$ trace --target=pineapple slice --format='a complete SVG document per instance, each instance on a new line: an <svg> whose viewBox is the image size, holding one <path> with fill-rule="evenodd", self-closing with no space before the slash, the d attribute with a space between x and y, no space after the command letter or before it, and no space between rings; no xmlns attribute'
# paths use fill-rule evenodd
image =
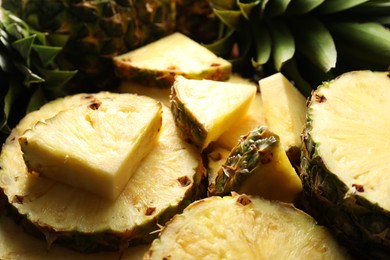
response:
<svg viewBox="0 0 390 260"><path fill-rule="evenodd" d="M140 48L118 56L113 59L117 75L123 79L137 79L149 85L157 85L161 87L170 87L174 81L176 75L182 75L188 78L199 79L226 80L229 78L232 72L232 67L231 63L224 59L217 56L205 47L181 33L176 32Z"/></svg>
<svg viewBox="0 0 390 260"><path fill-rule="evenodd" d="M221 147L217 147L207 154L207 168L208 184L209 186L214 185L215 185L215 181L218 175L218 172L221 168L223 164L224 164L230 153L230 150L225 149Z"/></svg>
<svg viewBox="0 0 390 260"><path fill-rule="evenodd" d="M279 200L286 202L294 202L302 190L302 185L299 177L296 173L280 143L278 136L267 129L267 127L259 127L244 136L237 146L232 150L219 170L214 181L211 181L209 187L209 195L226 195L233 191L250 195L258 195L268 199Z"/></svg>
<svg viewBox="0 0 390 260"><path fill-rule="evenodd" d="M269 201L261 198L244 195L233 194L232 196L208 198L195 202L186 208L182 214L174 216L161 232L159 238L154 240L149 250L145 255L143 259L267 259L341 259L348 259L346 252L337 243L325 227L316 224L313 218L289 204L275 201Z"/></svg>
<svg viewBox="0 0 390 260"><path fill-rule="evenodd" d="M279 135L282 146L287 153L291 161L295 164L299 164L301 141L301 135L306 119L306 99L289 81L281 72L259 80L260 91L263 101L263 105L267 124L273 132Z"/></svg>
<svg viewBox="0 0 390 260"><path fill-rule="evenodd" d="M306 126L303 135L303 147L302 151L301 176L304 188L304 208L325 225L330 227L334 234L353 251L358 259L388 259L390 255L390 152L389 147L390 139L389 135L390 123L390 72L353 71L344 74L331 81L325 82L314 91L308 102L308 113Z"/></svg>
<svg viewBox="0 0 390 260"><path fill-rule="evenodd" d="M202 191L201 183L205 173L199 152L181 139L169 108L163 106L163 120L158 140L154 148L141 163L125 187L123 191L115 201L104 199L91 193L52 180L27 169L18 139L24 132L38 122L52 117L60 111L95 100L116 100L120 104L132 102L133 98L131 94L118 94L104 92L96 94L79 94L56 100L45 105L40 109L27 115L12 132L3 147L0 157L0 186L7 198L9 203L29 230L42 232L49 243L59 243L77 250L90 252L94 251L115 250L137 243L150 241L156 235L155 231L176 213L180 211L189 203L200 196ZM109 162L102 161L102 166L109 165Z"/></svg>
<svg viewBox="0 0 390 260"><path fill-rule="evenodd" d="M175 121L182 133L183 138L189 141L201 149L205 148L212 142L218 139L225 131L246 114L256 94L256 87L246 84L241 84L226 82L220 82L209 80L201 80L187 79L179 75L172 87L171 104L171 109L175 117Z"/></svg>
<svg viewBox="0 0 390 260"><path fill-rule="evenodd" d="M162 120L162 111L161 104L148 97L135 95L129 95L128 102L122 103L115 100L105 99L101 100L97 99L60 112L55 116L44 121L40 121L22 135L19 140L24 160L30 171L35 171L53 179L96 194L108 199L116 199L124 188L141 161L152 149L156 143Z"/></svg>

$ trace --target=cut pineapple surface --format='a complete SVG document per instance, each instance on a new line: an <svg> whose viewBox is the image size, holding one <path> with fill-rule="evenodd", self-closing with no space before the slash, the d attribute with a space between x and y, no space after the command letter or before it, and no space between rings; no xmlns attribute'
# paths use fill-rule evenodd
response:
<svg viewBox="0 0 390 260"><path fill-rule="evenodd" d="M18 138L23 153L23 157L30 171L35 171L50 178L113 200L118 197L143 158L152 150L156 143L162 120L162 111L161 104L149 97L134 95L128 95L126 102L120 102L116 100L104 99L100 100L96 98L90 102L67 109L44 121L40 121ZM110 162L102 167L103 161Z"/></svg>
<svg viewBox="0 0 390 260"><path fill-rule="evenodd" d="M174 217L161 232L159 238L153 241L152 245L144 259L244 259L248 260L255 259L347 259L347 256L324 227L320 226L308 215L288 204L272 201L250 196L233 194L233 196L219 197L211 197L195 202L185 209L183 213Z"/></svg>
<svg viewBox="0 0 390 260"><path fill-rule="evenodd" d="M302 184L280 143L279 137L267 128L262 126L253 130L243 137L240 141L231 151L215 175L215 166L218 166L222 158L209 166L214 169L209 177L211 180L209 183L209 195L226 195L233 191L243 194L254 195L258 195L268 199L279 200L286 202L294 202L302 190ZM221 150L219 154L222 156L226 155ZM215 177L215 180L211 178Z"/></svg>
<svg viewBox="0 0 390 260"><path fill-rule="evenodd" d="M47 240L51 242L55 240L67 246L84 251L107 250L118 249L129 244L147 240L158 227L157 223L162 224L179 210L199 195L200 189L199 184L206 171L202 167L199 153L179 137L170 109L163 106L163 116L162 125L158 141L153 149L141 163L125 187L123 191L115 201L104 199L100 197L47 178L34 172L29 172L23 159L23 155L18 140L19 136L38 122L52 117L59 112L76 105L87 103L94 99L105 100L116 100L120 103L132 101L131 94L116 94L103 92L96 94L79 94L54 101L47 104L40 109L27 115L12 132L3 147L0 159L0 185L8 199L9 203L15 208L18 214L37 229L45 234ZM101 160L101 167L109 167L111 161Z"/></svg>
<svg viewBox="0 0 390 260"><path fill-rule="evenodd" d="M231 149L238 144L241 137L246 134L260 125L265 125L266 123L265 115L264 111L262 98L260 93L257 93L248 111L245 116L240 119L224 132L222 134L216 141L216 145L223 147L226 149Z"/></svg>
<svg viewBox="0 0 390 260"><path fill-rule="evenodd" d="M301 144L301 135L306 119L306 99L292 83L281 73L277 73L260 80L259 83L266 121L266 123L272 131L279 135L283 147L288 154L292 161L299 160Z"/></svg>
<svg viewBox="0 0 390 260"><path fill-rule="evenodd" d="M203 46L183 34L177 32L140 48L113 58L118 76L124 79L135 78L139 79L144 82L150 81L155 84L165 87L170 87L173 82L176 75L182 75L188 78L200 79L227 80L231 74L232 67L231 63L224 59L219 57Z"/></svg>
<svg viewBox="0 0 390 260"><path fill-rule="evenodd" d="M388 72L354 71L342 75L334 80L324 83L312 94L308 107L308 116L304 136L304 143L301 178L304 185L306 204L308 211L327 225L331 227L332 231L346 244L361 257L365 259L386 259L390 254L390 155L389 145L390 141L388 130L390 126L390 80Z"/></svg>
<svg viewBox="0 0 390 260"><path fill-rule="evenodd" d="M215 141L230 127L240 119L245 116L256 94L256 87L252 85L226 82L221 82L210 80L199 80L189 79L179 76L172 87L171 104L171 109L175 117L175 122L180 129L184 138L203 150L212 142Z"/></svg>

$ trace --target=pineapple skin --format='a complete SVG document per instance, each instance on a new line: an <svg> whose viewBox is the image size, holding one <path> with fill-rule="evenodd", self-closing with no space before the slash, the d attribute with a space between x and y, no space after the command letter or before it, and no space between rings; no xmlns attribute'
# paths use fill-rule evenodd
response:
<svg viewBox="0 0 390 260"><path fill-rule="evenodd" d="M111 99L122 97L122 102L126 100L126 94L117 94L106 92L101 92L96 94L79 94L55 100L47 104L40 109L26 116L11 133L3 147L0 157L0 186L6 197L10 212L14 220L30 233L47 240L48 245L55 243L82 252L117 251L127 247L151 242L157 235L156 230L174 215L182 210L193 201L204 196L205 189L202 185L206 172L199 153L181 140L175 128L173 118L168 107L163 107L163 124L156 150L152 150L150 154L143 161L123 192L116 201L110 201L50 180L42 177L39 173L29 172L23 160L18 138L24 131L40 120L54 116L58 112L76 104L87 102L96 98L106 98ZM168 187L154 190L155 181L146 181L142 178L163 179L158 183L168 183ZM164 168L172 164L175 158L181 162L175 167L175 171ZM156 158L163 158L167 162L155 163ZM166 202L164 198L174 196L174 200ZM90 207L98 213L90 213ZM188 169L182 168L184 164L188 165ZM158 197L149 198L157 193ZM45 193L54 193L45 197ZM139 185L147 185L140 189ZM155 206L147 205L155 202ZM66 218L63 214L71 216ZM78 217L78 221L73 220ZM43 199L45 203L41 204Z"/></svg>
<svg viewBox="0 0 390 260"><path fill-rule="evenodd" d="M216 175L215 181L210 183L208 188L209 196L222 196L227 195L232 191L244 194L261 196L267 199L284 201L285 202L294 202L300 194L302 190L302 184L280 143L279 137L265 126L261 126L253 130L241 138L240 142L232 149Z"/></svg>
<svg viewBox="0 0 390 260"><path fill-rule="evenodd" d="M359 192L351 192L351 189L334 173L329 170L325 161L320 156L318 152L321 144L314 140L312 135L313 123L310 113L310 109L311 105L326 101L326 97L319 94L322 88L330 88L333 80L320 85L312 94L308 101L308 112L306 124L302 135L303 143L301 158L301 170L300 177L302 181L304 191L298 205L304 210L314 217L319 223L328 227L337 238L341 244L345 246L356 259L387 259L390 254L390 212L360 195ZM347 76L351 76L358 73L368 73L372 77L372 73L376 73L378 77L389 77L388 73L365 71L353 71L341 75L340 77Z"/></svg>
<svg viewBox="0 0 390 260"><path fill-rule="evenodd" d="M97 89L109 88L118 82L111 59L117 55L139 47L160 38L173 32L175 28L176 10L175 1L171 0L142 1L104 0L88 0L84 1L64 0L53 1L47 0L3 0L1 4L4 8L10 10L37 30L51 34L61 34L69 38L66 45L56 61L63 70L79 70L78 74L74 77L68 85L69 92L90 92Z"/></svg>

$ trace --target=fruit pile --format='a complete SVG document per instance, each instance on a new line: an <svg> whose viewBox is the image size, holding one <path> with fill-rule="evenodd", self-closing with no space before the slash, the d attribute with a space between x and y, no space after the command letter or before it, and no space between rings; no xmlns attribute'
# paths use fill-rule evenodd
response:
<svg viewBox="0 0 390 260"><path fill-rule="evenodd" d="M0 258L21 257L51 258L59 256L75 259L89 257L96 259L196 259L210 257L217 259L320 258L343 259L356 258L385 259L390 253L390 213L386 130L390 96L390 73L385 71L389 64L390 33L386 26L388 14L379 15L378 7L388 10L387 1L360 1L337 5L330 1L258 1L248 2L206 1L196 4L192 1L103 1L85 0L51 1L3 1L1 32L1 80L5 84L3 129L7 137L0 154L0 187L3 195L0 211ZM368 57L381 50L383 55L372 63L363 57L354 71L341 58L345 50L336 33L330 37L326 30L333 32L330 22L368 32L384 41L373 40L374 47L366 47ZM175 18L174 8L204 17L209 30L221 21L221 35L205 34L203 39L221 38L208 46L195 41L195 24L182 14ZM306 79L297 71L311 67L308 52L325 82L305 89ZM276 46L278 37L292 36L286 26L291 23L296 45ZM354 14L366 9L365 17L376 23L354 23ZM310 19L312 24L298 32L294 26ZM252 66L249 79L235 73ZM180 28L194 39L174 30L180 20ZM27 104L28 110L14 107L21 101ZM319 41L319 53L310 48ZM336 67L335 56L342 63ZM313 28L322 35L310 33ZM366 45L361 40L356 48Z"/></svg>

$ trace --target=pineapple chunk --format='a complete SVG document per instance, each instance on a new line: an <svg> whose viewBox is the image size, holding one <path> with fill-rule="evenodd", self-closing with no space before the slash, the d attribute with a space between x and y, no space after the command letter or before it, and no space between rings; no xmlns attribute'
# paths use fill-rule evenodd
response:
<svg viewBox="0 0 390 260"><path fill-rule="evenodd" d="M264 125L266 121L264 112L263 103L260 93L257 93L246 115L240 119L231 127L224 132L216 141L216 145L231 150L235 146L236 146L242 136L246 134L260 125Z"/></svg>
<svg viewBox="0 0 390 260"><path fill-rule="evenodd" d="M295 171L288 158L279 141L279 137L265 127L259 127L242 137L241 140L225 159L225 161L220 168L217 173L212 175L216 179L209 182L209 195L228 195L232 190L242 194L254 195L258 195L268 199L284 201L285 202L294 202L302 190L302 184L299 177Z"/></svg>
<svg viewBox="0 0 390 260"><path fill-rule="evenodd" d="M144 260L155 259L254 259L284 259L288 260L303 259L349 259L344 249L339 245L326 228L317 224L313 218L290 204L275 201L271 201L256 197L244 195L233 194L232 196L207 198L193 203L186 208L183 213L175 216L162 230L158 239L154 240L149 250L144 256Z"/></svg>
<svg viewBox="0 0 390 260"><path fill-rule="evenodd" d="M180 129L183 137L201 149L205 148L212 142L216 140L230 127L246 114L256 94L256 87L248 84L239 84L227 82L221 82L209 80L201 80L187 79L179 75L172 87L171 104L171 109L175 117L175 122Z"/></svg>
<svg viewBox="0 0 390 260"><path fill-rule="evenodd" d="M290 159L294 163L299 162L301 143L301 135L306 119L306 100L304 96L281 73L277 73L259 81L260 90L263 101L263 105L267 124L273 132L279 135L282 146L287 153Z"/></svg>
<svg viewBox="0 0 390 260"><path fill-rule="evenodd" d="M88 103L62 111L45 121L40 121L22 135L19 139L25 162L29 169L40 173L50 178L99 195L109 199L116 199L125 186L143 158L150 152L156 142L161 125L162 117L162 111L161 104L150 98L134 95L129 103L121 103L110 100L103 100L95 99Z"/></svg>
<svg viewBox="0 0 390 260"><path fill-rule="evenodd" d="M205 47L181 33L176 32L140 48L118 56L113 59L117 75L123 79L137 79L149 85L157 85L163 87L170 87L174 81L176 75L182 75L188 78L199 79L226 80L230 77L232 68L231 63L224 59L217 56Z"/></svg>

